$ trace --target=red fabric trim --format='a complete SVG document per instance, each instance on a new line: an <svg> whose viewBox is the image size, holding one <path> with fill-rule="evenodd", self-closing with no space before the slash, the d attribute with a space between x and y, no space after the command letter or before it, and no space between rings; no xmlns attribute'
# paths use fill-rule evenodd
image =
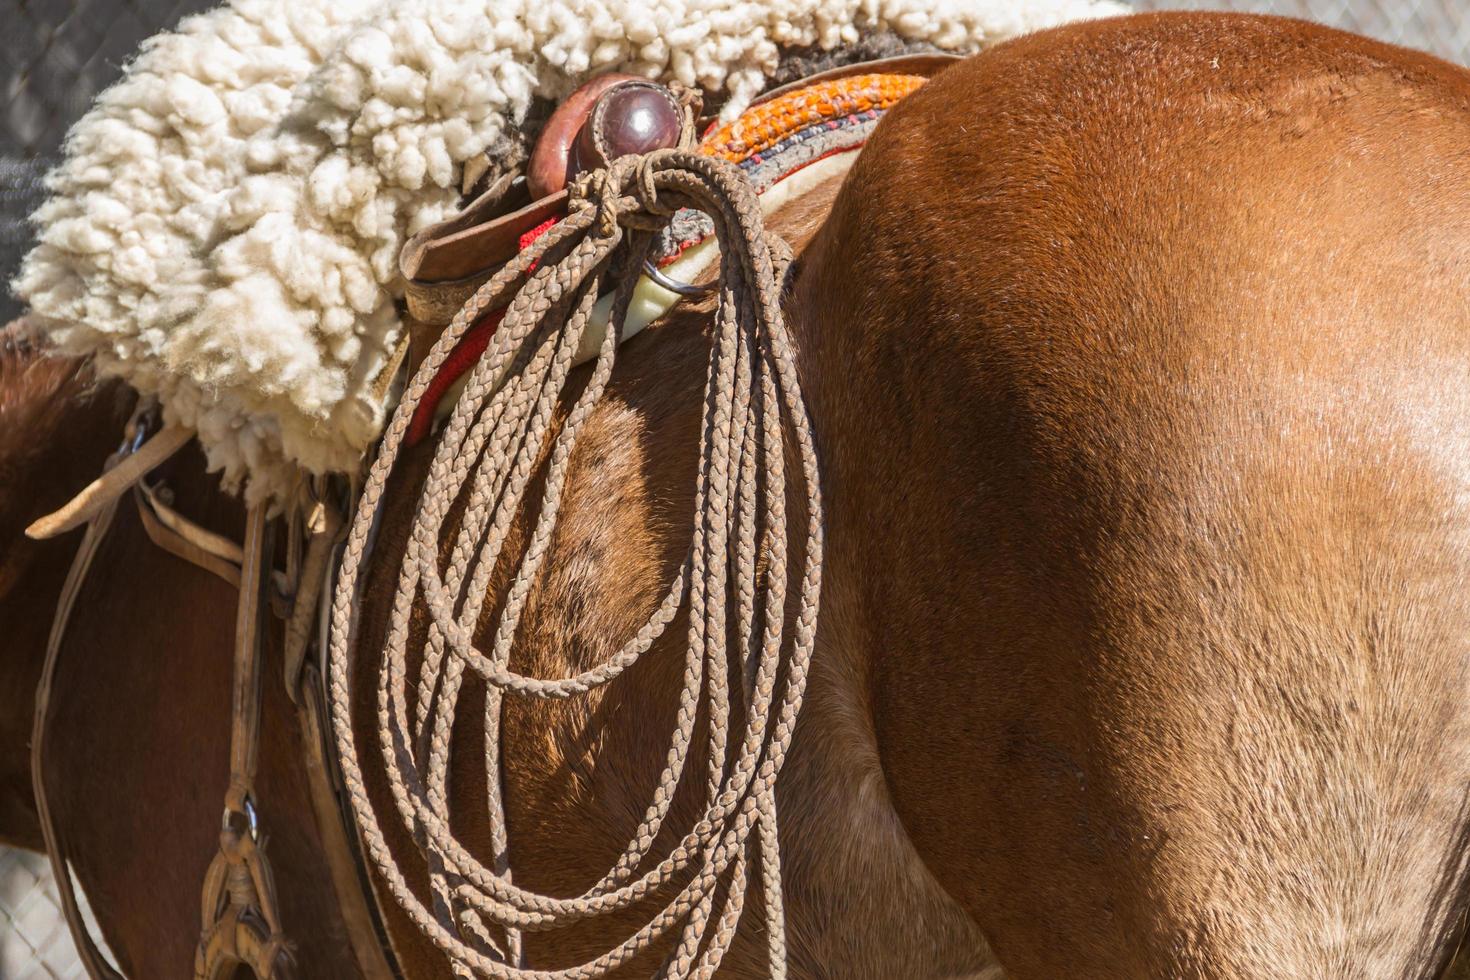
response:
<svg viewBox="0 0 1470 980"><path fill-rule="evenodd" d="M557 224L562 218L552 217L521 235L518 241L518 251L524 251L538 238ZM531 268L535 268L534 263Z"/></svg>
<svg viewBox="0 0 1470 980"><path fill-rule="evenodd" d="M431 381L417 406L405 439L406 445L412 447L424 439L432 429L438 405L448 391L482 356L505 314L505 309L501 308L485 315L464 334Z"/></svg>
<svg viewBox="0 0 1470 980"><path fill-rule="evenodd" d="M464 334L431 381L417 406L406 437L406 445L412 447L424 439L432 429L438 406L447 392L482 356L505 314L503 307L486 314ZM522 234L518 241L518 249L523 252L538 238L558 223L562 219L553 217ZM536 268L534 262L529 269Z"/></svg>

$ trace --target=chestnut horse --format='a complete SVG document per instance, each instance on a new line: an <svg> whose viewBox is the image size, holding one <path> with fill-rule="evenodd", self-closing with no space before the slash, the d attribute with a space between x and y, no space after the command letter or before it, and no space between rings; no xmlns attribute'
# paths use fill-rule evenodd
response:
<svg viewBox="0 0 1470 980"><path fill-rule="evenodd" d="M1453 954L1465 903L1470 743L1470 74L1433 58L1302 23L1263 17L1154 15L1076 25L1011 41L946 71L886 116L852 173L783 211L771 224L799 254L788 311L821 455L828 522L823 612L805 710L779 787L792 977L1437 977ZM135 976L187 975L198 880L210 855L224 768L232 597L223 585L151 548L125 513L102 551L63 650L53 750L58 815L114 947ZM631 341L575 453L561 521L517 635L514 669L556 677L600 659L647 619L688 541L709 310L690 305ZM632 669L586 701L509 703L504 726L509 839L518 884L559 894L579 894L615 860L653 791L680 687L677 625ZM313 976L348 975L304 805L289 773L295 733L268 683L260 797L288 925ZM392 482L368 580L355 680L367 740L381 632L430 448L408 452ZM240 515L189 458L168 465L181 511L238 536ZM457 833L488 854L482 770L462 752L450 783ZM627 920L527 943L535 966L564 966L625 938ZM405 976L448 976L446 965L383 894L387 924ZM722 976L764 977L760 911L748 910ZM702 801L679 796L669 824L686 827ZM387 807L382 772L369 768L370 788Z"/></svg>

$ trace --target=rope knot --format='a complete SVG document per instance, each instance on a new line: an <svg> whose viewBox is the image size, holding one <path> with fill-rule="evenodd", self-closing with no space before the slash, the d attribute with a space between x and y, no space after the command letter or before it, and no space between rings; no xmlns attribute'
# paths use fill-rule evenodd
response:
<svg viewBox="0 0 1470 980"><path fill-rule="evenodd" d="M588 171L578 175L569 186L568 214L595 210L595 216L592 226L593 231L602 238L612 238L617 234L619 193L614 180L614 169L610 167Z"/></svg>
<svg viewBox="0 0 1470 980"><path fill-rule="evenodd" d="M632 190L637 199L642 210L651 215L663 217L671 216L679 209L679 205L661 199L655 180L656 175L660 169L669 165L680 152L676 149L665 149L636 158L632 165L631 180Z"/></svg>
<svg viewBox="0 0 1470 980"><path fill-rule="evenodd" d="M606 238L615 237L616 226L657 233L684 204L661 193L656 178L660 172L681 170L679 156L689 156L688 151L677 148L666 148L639 155L622 156L606 167L582 173L572 180L569 190L568 213L595 209L596 215L592 227L596 234Z"/></svg>

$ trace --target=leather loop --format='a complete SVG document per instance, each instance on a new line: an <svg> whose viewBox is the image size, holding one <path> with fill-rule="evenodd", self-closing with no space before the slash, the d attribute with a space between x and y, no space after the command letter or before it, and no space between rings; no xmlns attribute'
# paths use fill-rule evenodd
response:
<svg viewBox="0 0 1470 980"><path fill-rule="evenodd" d="M231 560L230 554L239 555L238 546L187 521L159 500L155 490L141 481L134 487L135 504L142 525L151 542L162 550L208 571L238 590L241 582L239 560ZM212 544L229 546L212 550L199 543L205 534ZM181 526L192 529L197 535L180 530Z"/></svg>
<svg viewBox="0 0 1470 980"><path fill-rule="evenodd" d="M568 165L573 146L598 100L609 89L621 83L642 80L639 76L620 73L609 73L595 78L583 84L560 104L545 125L527 164L527 179L532 196L538 198L554 194L564 188L568 175Z"/></svg>

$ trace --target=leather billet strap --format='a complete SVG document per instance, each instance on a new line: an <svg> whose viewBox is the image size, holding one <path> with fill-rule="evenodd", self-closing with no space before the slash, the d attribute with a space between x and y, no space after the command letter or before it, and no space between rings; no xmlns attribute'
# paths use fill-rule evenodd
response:
<svg viewBox="0 0 1470 980"><path fill-rule="evenodd" d="M340 541L343 523L340 511L325 500L316 500L304 519L307 542L300 570L294 577L294 594L284 636L284 668L283 675L286 691L293 703L302 708L302 673L313 630L320 613L319 604L332 555Z"/></svg>
<svg viewBox="0 0 1470 980"><path fill-rule="evenodd" d="M240 589L243 557L239 546L230 540L206 530L183 517L160 498L157 488L149 485L146 480L140 480L133 486L133 495L140 521L150 541L162 550L212 573L235 589Z"/></svg>
<svg viewBox="0 0 1470 980"><path fill-rule="evenodd" d="M264 505L255 505L248 512L242 551L244 555L234 641L235 646L230 763L230 782L225 804L227 813L245 815L250 802L257 765L261 700L262 633L266 608L263 600L268 589L270 524Z"/></svg>
<svg viewBox="0 0 1470 980"><path fill-rule="evenodd" d="M287 694L296 710L310 799L320 844L356 965L365 980L395 980L399 975L390 962L392 957L367 870L359 850L329 736L319 652L325 649L336 557L345 535L344 509L355 496L352 489L328 478L313 478L297 512L286 517L293 538L304 538L301 561L289 561L288 568L299 565L289 576L291 597L289 611L284 615L283 676Z"/></svg>
<svg viewBox="0 0 1470 980"><path fill-rule="evenodd" d="M234 668L231 702L230 781L226 792L219 847L206 875L202 899L202 928L195 969L196 980L228 980L239 965L248 966L259 980L294 977L297 971L279 919L272 871L264 850L254 802L254 784L258 755L261 702L262 635L269 583L270 523L264 506L256 505L247 514L234 645Z"/></svg>
<svg viewBox="0 0 1470 980"><path fill-rule="evenodd" d="M49 805L49 792L46 784L45 741L51 710L50 702L61 645L75 604L96 556L116 514L120 494L99 495L86 506L85 531L60 593L49 637L36 696L31 745L31 761L33 788L39 821L62 906L62 910L80 958L93 980L123 980L92 939L84 920L73 885L65 840L60 835ZM125 468L137 469L137 455L149 409L139 406L126 428L123 445L107 459L97 485Z"/></svg>
<svg viewBox="0 0 1470 980"><path fill-rule="evenodd" d="M321 842L357 966L366 980L396 980L400 975L390 964L390 947L367 871L351 831L351 814L343 797L334 757L330 754L323 682L315 664L304 664L299 691L306 769L314 815L321 834Z"/></svg>
<svg viewBox="0 0 1470 980"><path fill-rule="evenodd" d="M217 853L206 876L202 895L200 944L196 954L196 980L227 980L238 965L248 966L259 980L285 980L299 974L278 914L275 883L255 805L254 784L258 760L264 657L263 631L273 573L270 566L272 526L263 506L256 506L247 516L235 637L234 676L232 686L231 768ZM295 594L285 633L284 657L287 691L297 708L312 811L356 965L367 980L390 980L394 977L368 895L369 882L351 838L326 748L320 679L315 666L306 660L309 636L343 521L329 502L319 501L306 520L306 556L295 579Z"/></svg>
<svg viewBox="0 0 1470 980"><path fill-rule="evenodd" d="M349 515L362 490L355 481L345 489L343 509L331 514L331 501L324 495L329 512L324 526L334 529L319 585L314 658L307 657L302 661L296 702L301 712L308 778L324 851L327 858L342 914L358 966L366 980L399 980L403 977L365 857L337 755L327 703L326 656L331 644L331 610L342 551L346 541Z"/></svg>

